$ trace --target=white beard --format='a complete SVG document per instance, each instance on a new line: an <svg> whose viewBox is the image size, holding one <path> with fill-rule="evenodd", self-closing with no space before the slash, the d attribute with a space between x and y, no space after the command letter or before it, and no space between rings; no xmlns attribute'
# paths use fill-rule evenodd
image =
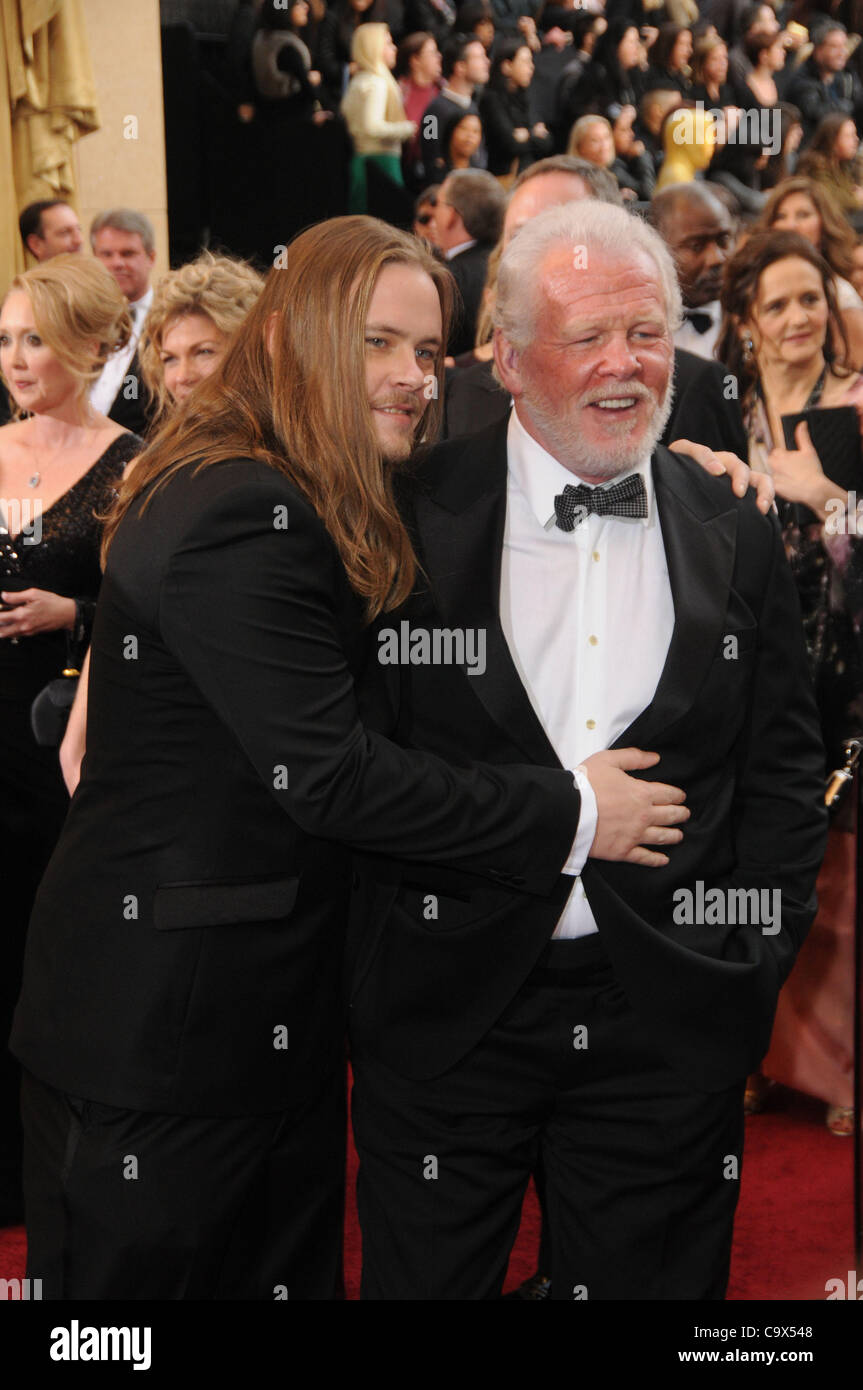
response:
<svg viewBox="0 0 863 1390"><path fill-rule="evenodd" d="M646 428L637 441L631 438L629 432L621 433L619 440L607 440L599 457L595 451L587 452L579 447L580 441L569 431L561 432L559 417L551 412L526 389L520 399L541 428L546 441L553 446L549 451L565 467L579 477L586 476L607 481L635 468L653 453L669 419L674 397L673 380L670 375L663 404L657 404Z"/></svg>

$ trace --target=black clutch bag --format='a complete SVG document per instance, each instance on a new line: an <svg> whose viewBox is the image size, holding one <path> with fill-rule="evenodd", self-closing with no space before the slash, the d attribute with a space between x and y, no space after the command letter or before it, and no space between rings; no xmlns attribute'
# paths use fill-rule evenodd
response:
<svg viewBox="0 0 863 1390"><path fill-rule="evenodd" d="M59 747L65 734L71 707L75 697L80 673L76 668L66 667L59 677L48 682L33 700L30 712L31 727L36 743L44 747Z"/></svg>
<svg viewBox="0 0 863 1390"><path fill-rule="evenodd" d="M860 493L863 488L863 466L861 462L861 442L859 416L853 405L813 409L781 417L786 449L797 449L795 430L800 421L806 421L814 448L818 454L825 475L845 491ZM798 519L801 524L817 521L817 517L808 508L798 505Z"/></svg>

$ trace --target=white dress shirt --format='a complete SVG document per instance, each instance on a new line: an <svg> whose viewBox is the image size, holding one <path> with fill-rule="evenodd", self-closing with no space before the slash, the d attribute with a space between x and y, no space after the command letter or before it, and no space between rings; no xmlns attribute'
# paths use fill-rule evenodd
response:
<svg viewBox="0 0 863 1390"><path fill-rule="evenodd" d="M153 289L151 286L143 296L127 305L133 322L133 330L129 341L123 349L109 357L97 379L90 390L90 402L95 409L106 415L109 413L116 397L123 385L127 371L133 360L142 329L153 300Z"/></svg>
<svg viewBox="0 0 863 1390"><path fill-rule="evenodd" d="M444 252L445 261L450 261L463 252L478 244L476 239L469 239L450 248Z"/></svg>
<svg viewBox="0 0 863 1390"><path fill-rule="evenodd" d="M692 323L685 319L675 333L673 339L675 348L684 350L714 361L714 350L718 339L721 322L721 306L719 300L714 300L691 310L695 313L708 315L711 320L711 326L703 333L698 332Z"/></svg>
<svg viewBox="0 0 863 1390"><path fill-rule="evenodd" d="M500 593L501 622L513 660L539 719L563 766L573 769L591 754L607 749L652 700L665 663L674 624L674 610L649 459L610 483L637 472L644 477L649 512L646 519L589 515L569 534L556 526L554 499L567 486L581 482L526 433L514 409L509 419L507 505ZM577 877L554 935L559 938L583 936L598 930L581 882ZM595 833L596 809L591 792L592 809L584 804L576 844L584 852L575 871L581 871Z"/></svg>

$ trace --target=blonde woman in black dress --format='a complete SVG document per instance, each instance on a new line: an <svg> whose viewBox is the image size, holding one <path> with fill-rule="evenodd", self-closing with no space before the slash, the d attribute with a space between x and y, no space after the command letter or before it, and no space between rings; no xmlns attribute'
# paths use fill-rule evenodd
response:
<svg viewBox="0 0 863 1390"><path fill-rule="evenodd" d="M123 294L98 262L65 253L13 279L0 309L0 371L18 417L0 428L0 877L3 899L3 925L0 934L0 1227L21 1220L18 1067L5 1048L20 979L24 936L33 896L62 825L68 803L55 748L37 746L31 727L29 710L39 690L84 656L101 576L99 561L101 526L97 516L105 508L127 462L143 447L140 439L90 407L87 392L111 354L126 344L132 327Z"/></svg>

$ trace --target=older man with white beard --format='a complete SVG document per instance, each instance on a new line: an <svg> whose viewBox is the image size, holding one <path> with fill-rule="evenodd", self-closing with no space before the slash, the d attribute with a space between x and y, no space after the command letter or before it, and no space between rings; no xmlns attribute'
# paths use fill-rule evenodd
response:
<svg viewBox="0 0 863 1390"><path fill-rule="evenodd" d="M814 915L814 883L824 848L823 755L792 582L775 520L716 478L657 444L666 418L680 294L670 255L656 232L617 208L589 201L550 209L525 226L504 254L497 286L495 370L515 404L509 418L489 430L439 446L418 468L409 507L426 583L401 615L415 630L485 630L485 671L411 664L386 679L403 741L446 758L577 766L586 783L579 826L581 875L542 899L511 876L492 889L468 875L366 866L369 932L358 960L352 1015L365 1299L499 1298L529 1174L543 1160L555 1299L722 1299L726 1286L742 1156L742 1094L746 1076L768 1045L777 994ZM640 856L615 864L597 852L591 794L649 783L680 810ZM701 884L736 902L739 889L779 890L783 907L779 932L727 913L680 925L673 895Z"/></svg>

